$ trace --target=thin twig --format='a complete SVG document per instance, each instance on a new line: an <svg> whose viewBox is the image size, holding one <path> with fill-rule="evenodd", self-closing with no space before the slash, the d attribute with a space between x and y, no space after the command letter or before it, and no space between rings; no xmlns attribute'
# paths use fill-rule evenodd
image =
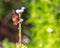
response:
<svg viewBox="0 0 60 48"><path fill-rule="evenodd" d="M20 42L16 43L16 48L21 48L21 23L19 23L19 28L18 26L19 34L19 41ZM19 19L21 17L20 13L19 15Z"/></svg>

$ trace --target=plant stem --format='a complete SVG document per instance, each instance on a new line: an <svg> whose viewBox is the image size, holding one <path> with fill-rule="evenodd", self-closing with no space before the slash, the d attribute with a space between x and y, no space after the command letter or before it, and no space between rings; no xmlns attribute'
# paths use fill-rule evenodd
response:
<svg viewBox="0 0 60 48"><path fill-rule="evenodd" d="M16 42L16 48L21 48L21 23L19 23L19 28L18 26L19 34L19 40L17 44ZM19 14L19 19L21 16L21 14Z"/></svg>

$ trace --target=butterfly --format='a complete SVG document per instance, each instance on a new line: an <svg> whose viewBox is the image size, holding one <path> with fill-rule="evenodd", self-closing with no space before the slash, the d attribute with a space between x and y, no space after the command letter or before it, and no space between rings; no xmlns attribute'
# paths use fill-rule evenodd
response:
<svg viewBox="0 0 60 48"><path fill-rule="evenodd" d="M14 25L17 25L19 21L19 17L18 12L17 14L15 10L12 10L12 16L11 17Z"/></svg>
<svg viewBox="0 0 60 48"><path fill-rule="evenodd" d="M12 16L11 17L14 25L18 25L17 24L23 21L23 19L21 18L19 18L19 14L14 10L12 10Z"/></svg>

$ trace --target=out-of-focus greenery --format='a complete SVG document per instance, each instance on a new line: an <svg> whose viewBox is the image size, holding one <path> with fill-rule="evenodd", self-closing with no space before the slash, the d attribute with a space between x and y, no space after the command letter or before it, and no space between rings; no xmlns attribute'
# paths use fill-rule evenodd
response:
<svg viewBox="0 0 60 48"><path fill-rule="evenodd" d="M4 39L2 42L2 44L3 48L16 48L16 46L13 42L9 42L9 40L8 39Z"/></svg>
<svg viewBox="0 0 60 48"><path fill-rule="evenodd" d="M5 48L16 48L16 44L12 42L8 42L10 41L6 38L2 41L2 47ZM21 44L21 48L28 48L23 44Z"/></svg>
<svg viewBox="0 0 60 48"><path fill-rule="evenodd" d="M60 0L26 0L26 2L21 3L24 6L26 7L26 12L24 16L26 19L25 23L27 26L24 26L24 29L26 29L28 32L27 33L29 37L31 38L30 42L24 44L27 46L27 48L60 48ZM8 48L8 46L10 46L10 48L14 48L14 44L12 45L11 46L10 45L8 45L9 44L8 41L7 42L3 41L3 46L4 46L4 48ZM0 6L0 19L2 14L2 15L7 13L4 12L5 10L3 9L3 6ZM52 32L47 31L48 28L51 28L53 31ZM20 1L24 1L24 0L20 0ZM31 26L28 26L28 25L31 25ZM2 1L2 0L1 0ZM1 3L1 2L0 3ZM16 2L17 3L17 2ZM13 7L12 7L13 8ZM8 44L7 43L8 43Z"/></svg>
<svg viewBox="0 0 60 48"><path fill-rule="evenodd" d="M29 17L26 22L27 25L30 24L33 26L28 29L28 30L30 33L29 32L30 35L29 36L31 37L31 41L30 42L26 44L28 48L60 48L60 44L59 46L60 42L60 1L58 0L27 0L29 1L25 3L25 5L28 11L27 11L29 14L30 15L26 14L26 16L30 16ZM51 32L47 31L48 28L52 28L54 30ZM27 28L28 28L28 27L27 26ZM29 30L30 30L31 31L29 31Z"/></svg>

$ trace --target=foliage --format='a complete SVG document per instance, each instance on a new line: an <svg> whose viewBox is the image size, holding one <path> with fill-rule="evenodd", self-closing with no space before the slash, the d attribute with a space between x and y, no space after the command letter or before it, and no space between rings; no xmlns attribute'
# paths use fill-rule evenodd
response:
<svg viewBox="0 0 60 48"><path fill-rule="evenodd" d="M9 42L9 40L7 38L3 40L2 43L3 48L16 48L16 44L12 42ZM21 48L27 48L25 45L21 44Z"/></svg>
<svg viewBox="0 0 60 48"><path fill-rule="evenodd" d="M25 26L23 25L22 25L26 33L30 38L31 39L30 42L24 44L28 47L26 48L60 48L60 1L58 0L25 0L25 3L24 0L20 0L16 2L19 4L14 3L17 1L15 0L14 2L13 0L9 2L11 3L8 2L8 4L7 1L5 5L4 3L6 2L3 2L7 0L2 1L4 0L0 0L1 1L0 4L1 5L0 8L0 18L4 17L6 15L10 12L12 8L15 9L19 7L21 4L21 6L25 6L26 7L26 11L25 12L22 16L25 20L24 22ZM10 41L6 40L2 42L4 48L15 48L15 44L13 42L12 44L8 42ZM6 9L5 6L6 8L6 4L7 6L11 5L11 6L10 7ZM12 5L11 4L12 2L13 6ZM7 11L7 12L4 11L8 10Z"/></svg>
<svg viewBox="0 0 60 48"><path fill-rule="evenodd" d="M8 39L4 39L2 42L2 44L3 48L16 48L15 44L13 42L9 42L9 40Z"/></svg>
<svg viewBox="0 0 60 48"><path fill-rule="evenodd" d="M60 48L59 43L60 43L59 39L60 41L60 34L59 36L60 32L59 34L60 30L60 24L59 26L60 22L60 9L57 8L60 8L59 5L59 0L30 0L30 1L25 3L26 9L27 7L27 13L28 11L29 15L26 14L25 18L26 16L30 16L29 17L26 21L26 23L27 25L31 24L33 26L28 28L30 29L27 31L31 32L29 33L30 35L29 36L31 37L31 41L25 45L29 46L27 47L30 48ZM49 31L51 30L47 31L48 28L50 28L54 31L50 32ZM27 27L28 27L29 26L27 26Z"/></svg>

